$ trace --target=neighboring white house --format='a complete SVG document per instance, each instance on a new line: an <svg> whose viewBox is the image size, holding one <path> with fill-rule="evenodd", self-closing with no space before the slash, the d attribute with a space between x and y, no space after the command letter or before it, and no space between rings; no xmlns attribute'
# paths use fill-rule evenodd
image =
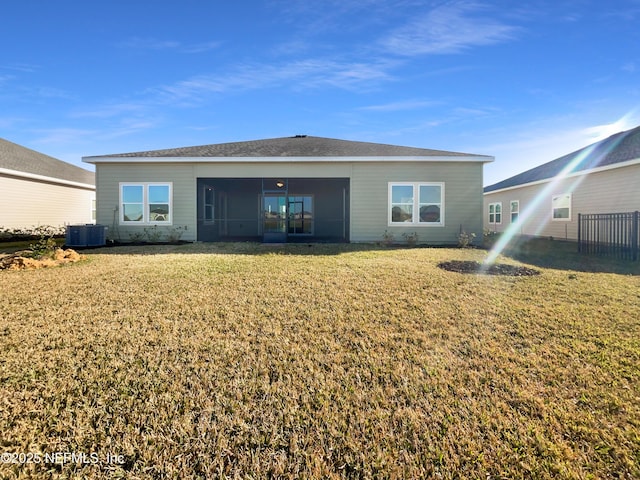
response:
<svg viewBox="0 0 640 480"><path fill-rule="evenodd" d="M67 224L84 223L93 223L95 213L95 174L89 171L0 138L0 229L29 229L33 227L48 225L55 227L61 227Z"/></svg>
<svg viewBox="0 0 640 480"><path fill-rule="evenodd" d="M631 212L640 210L640 127L630 130L616 134L606 139L485 188L484 193L484 227L492 231L501 232L512 226L516 234L553 237L559 239L578 240L578 214L593 214Z"/></svg>
<svg viewBox="0 0 640 480"><path fill-rule="evenodd" d="M215 241L245 240L264 241L307 241L370 242L381 241L386 232L401 242L409 235L417 234L419 243L456 244L461 229L479 235L482 230L482 183L484 163L492 161L493 157L416 148L297 135L291 137L122 154L86 157L82 160L96 165L97 191L97 222L108 226L110 236L117 240L127 241L152 230L167 236L179 228L184 240Z"/></svg>

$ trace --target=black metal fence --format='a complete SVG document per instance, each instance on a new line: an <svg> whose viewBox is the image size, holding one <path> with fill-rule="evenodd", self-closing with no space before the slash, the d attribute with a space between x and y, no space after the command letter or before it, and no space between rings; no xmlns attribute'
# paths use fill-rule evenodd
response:
<svg viewBox="0 0 640 480"><path fill-rule="evenodd" d="M578 214L578 250L582 253L614 256L618 258L636 261L640 258L640 212L635 212L600 214Z"/></svg>

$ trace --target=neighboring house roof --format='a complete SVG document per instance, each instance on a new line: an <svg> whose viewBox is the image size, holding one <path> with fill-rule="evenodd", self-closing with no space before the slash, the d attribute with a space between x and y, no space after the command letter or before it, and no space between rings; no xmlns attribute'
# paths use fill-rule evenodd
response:
<svg viewBox="0 0 640 480"><path fill-rule="evenodd" d="M414 158L433 157L456 159L463 157L469 161L492 161L494 157L419 148L325 138L302 135L270 139L216 144L140 152L84 157L82 160L92 164L100 159L130 158L143 159L147 158L158 159L162 158L183 159L205 158L212 159L219 158L234 159L249 158L253 159L260 158L326 158L383 157L387 158L410 157Z"/></svg>
<svg viewBox="0 0 640 480"><path fill-rule="evenodd" d="M633 129L615 134L606 139L554 160L484 188L485 193L514 187L539 181L550 179L561 173L571 174L640 159L640 126Z"/></svg>
<svg viewBox="0 0 640 480"><path fill-rule="evenodd" d="M95 173L84 169L0 138L0 172L9 175L29 178L46 181L56 181L67 184L95 185Z"/></svg>

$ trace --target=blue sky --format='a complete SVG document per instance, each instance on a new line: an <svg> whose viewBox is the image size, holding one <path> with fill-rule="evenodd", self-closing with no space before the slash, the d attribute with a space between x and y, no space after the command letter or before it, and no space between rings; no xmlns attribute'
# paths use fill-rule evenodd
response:
<svg viewBox="0 0 640 480"><path fill-rule="evenodd" d="M287 136L301 134L493 155L497 161L485 167L485 186L640 124L640 0L559 0L552 1L306 0L221 1L207 0L24 0L3 2L0 39L0 137L89 169L80 159L84 156Z"/></svg>

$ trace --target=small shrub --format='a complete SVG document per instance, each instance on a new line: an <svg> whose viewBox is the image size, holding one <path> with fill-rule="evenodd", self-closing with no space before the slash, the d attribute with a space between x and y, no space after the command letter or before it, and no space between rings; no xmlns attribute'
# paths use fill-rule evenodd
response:
<svg viewBox="0 0 640 480"><path fill-rule="evenodd" d="M43 232L38 242L34 244L31 244L29 248L30 252L29 257L36 259L41 259L47 257L52 257L54 252L58 247L52 233L48 234Z"/></svg>
<svg viewBox="0 0 640 480"><path fill-rule="evenodd" d="M178 226L173 228L168 232L167 237L168 242L172 243L176 243L179 241L183 234L186 227Z"/></svg>
<svg viewBox="0 0 640 480"><path fill-rule="evenodd" d="M411 246L415 246L418 242L419 236L417 232L407 232L402 235L405 239L408 245Z"/></svg>
<svg viewBox="0 0 640 480"><path fill-rule="evenodd" d="M395 238L393 233L388 231L386 229L382 236L382 243L387 246L391 246L394 242Z"/></svg>
<svg viewBox="0 0 640 480"><path fill-rule="evenodd" d="M472 244L476 236L475 233L467 233L467 232L463 230L462 229L458 235L458 247L461 248L468 248L473 245Z"/></svg>
<svg viewBox="0 0 640 480"><path fill-rule="evenodd" d="M160 240L162 236L162 232L158 229L157 225L153 225L155 226L147 228L144 229L144 233L146 236L149 242L154 243L158 243Z"/></svg>
<svg viewBox="0 0 640 480"><path fill-rule="evenodd" d="M483 232L483 245L486 247L491 248L495 243L498 239L500 237L501 233L493 230L488 229L484 229Z"/></svg>
<svg viewBox="0 0 640 480"><path fill-rule="evenodd" d="M129 234L130 241L134 243L141 243L144 241L146 234L145 232L141 232L137 231L138 232L133 232Z"/></svg>

